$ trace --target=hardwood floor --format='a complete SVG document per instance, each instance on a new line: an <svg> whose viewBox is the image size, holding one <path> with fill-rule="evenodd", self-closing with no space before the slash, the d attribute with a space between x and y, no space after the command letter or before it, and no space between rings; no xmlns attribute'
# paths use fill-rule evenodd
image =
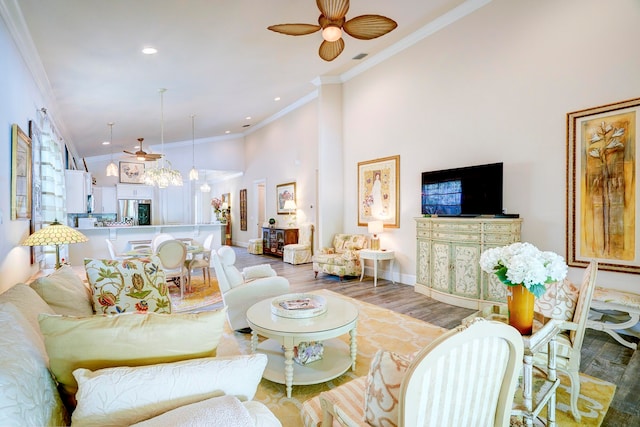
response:
<svg viewBox="0 0 640 427"><path fill-rule="evenodd" d="M311 264L293 265L282 262L280 258L263 255L248 254L245 248L234 247L237 257L236 267L241 270L247 266L269 263L278 274L287 278L294 292L304 292L324 288L416 318L449 329L458 325L463 318L475 311L442 303L415 292L412 286L392 283L380 278L377 287L373 288L373 278L365 277L361 283L358 278L350 278L340 281L337 277L321 274L315 280ZM640 354L619 344L606 333L587 329L582 351L581 372L608 381L617 385L615 396L602 425L606 427L640 427Z"/></svg>

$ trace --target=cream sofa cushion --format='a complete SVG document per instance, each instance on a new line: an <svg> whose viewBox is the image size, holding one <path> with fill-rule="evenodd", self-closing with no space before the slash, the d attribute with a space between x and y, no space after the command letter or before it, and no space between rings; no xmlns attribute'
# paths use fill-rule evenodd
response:
<svg viewBox="0 0 640 427"><path fill-rule="evenodd" d="M195 313L163 314L149 313L145 314L131 313L116 315L98 315L87 317L76 317L53 315L40 315L40 326L45 338L45 346L50 359L50 369L66 394L63 398L73 396L78 388L72 373L77 368L97 369L123 365L138 366L211 356L215 356L217 346L223 331L226 309Z"/></svg>
<svg viewBox="0 0 640 427"><path fill-rule="evenodd" d="M118 367L102 369L93 372L86 369L78 369L73 372L78 383L77 406L72 416L73 426L125 426L151 418L179 407L217 396L227 395L236 397L241 400L251 400L254 396L267 362L267 357L263 354L196 359L178 362L136 367Z"/></svg>
<svg viewBox="0 0 640 427"><path fill-rule="evenodd" d="M56 314L78 316L89 316L94 314L93 307L91 300L91 292L89 288L75 272L71 266L64 265L47 276L39 278L30 284L30 287L35 290Z"/></svg>
<svg viewBox="0 0 640 427"><path fill-rule="evenodd" d="M40 313L51 314L56 314L48 305L37 293L37 292L27 285L22 283L18 283L0 295L0 303L5 302L10 302L20 311L34 331L40 336L40 341L42 341L42 336L38 321L38 317Z"/></svg>
<svg viewBox="0 0 640 427"><path fill-rule="evenodd" d="M68 424L68 418L66 410L58 394L55 383L47 367L46 355L43 348L39 348L42 343L42 338L32 327L19 310L11 302L0 303L0 367L0 426L59 426Z"/></svg>

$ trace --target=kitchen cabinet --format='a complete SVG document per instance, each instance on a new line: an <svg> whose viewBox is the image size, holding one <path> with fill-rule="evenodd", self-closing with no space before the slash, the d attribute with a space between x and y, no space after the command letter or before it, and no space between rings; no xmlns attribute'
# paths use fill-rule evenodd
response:
<svg viewBox="0 0 640 427"><path fill-rule="evenodd" d="M117 207L116 188L115 186L103 187L99 187L95 186L97 187L93 187L93 193L94 213L117 213Z"/></svg>
<svg viewBox="0 0 640 427"><path fill-rule="evenodd" d="M152 186L133 184L117 184L117 200L125 199L148 200L152 200L154 194Z"/></svg>
<svg viewBox="0 0 640 427"><path fill-rule="evenodd" d="M417 265L415 290L439 301L467 308L479 309L489 305L506 302L506 287L497 278L496 274L488 274L481 270L479 263L480 255L487 249L506 245L519 241L522 219L486 218L445 218L431 217L429 218L416 218L417 232L417 250L416 257Z"/></svg>
<svg viewBox="0 0 640 427"><path fill-rule="evenodd" d="M89 197L92 193L91 177L90 173L77 170L65 170L66 202L66 207L67 213L88 213Z"/></svg>
<svg viewBox="0 0 640 427"><path fill-rule="evenodd" d="M283 249L285 245L292 244L296 244L298 241L298 228L278 228L262 227L263 243L263 253L265 254L283 257Z"/></svg>

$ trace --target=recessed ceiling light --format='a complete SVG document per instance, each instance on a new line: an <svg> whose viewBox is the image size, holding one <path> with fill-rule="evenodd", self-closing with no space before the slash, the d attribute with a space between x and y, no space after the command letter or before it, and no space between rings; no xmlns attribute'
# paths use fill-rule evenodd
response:
<svg viewBox="0 0 640 427"><path fill-rule="evenodd" d="M111 143L109 141L106 141L102 142L102 145L108 145Z"/></svg>
<svg viewBox="0 0 640 427"><path fill-rule="evenodd" d="M229 134L230 132L230 130L226 130L225 133L225 134Z"/></svg>
<svg viewBox="0 0 640 427"><path fill-rule="evenodd" d="M149 55L155 54L159 51L155 48L151 47L146 47L142 49L142 53Z"/></svg>
<svg viewBox="0 0 640 427"><path fill-rule="evenodd" d="M276 97L275 96L274 101L279 101L282 99L280 97Z"/></svg>
<svg viewBox="0 0 640 427"><path fill-rule="evenodd" d="M246 120L250 120L253 118L251 116L247 116L246 119Z"/></svg>

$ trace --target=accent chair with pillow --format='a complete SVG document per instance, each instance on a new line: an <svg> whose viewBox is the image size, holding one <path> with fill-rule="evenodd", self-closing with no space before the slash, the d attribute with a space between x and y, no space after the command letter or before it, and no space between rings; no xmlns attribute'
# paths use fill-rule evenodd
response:
<svg viewBox="0 0 640 427"><path fill-rule="evenodd" d="M333 426L334 421L343 426L373 426L380 427L395 426L508 426L524 352L522 337L516 329L504 323L482 319L476 319L469 324L459 326L441 336L412 357L401 356L390 351L379 350L372 360L368 375L346 383L306 401L302 407L302 416L305 426Z"/></svg>
<svg viewBox="0 0 640 427"><path fill-rule="evenodd" d="M362 249L368 248L369 245L367 236L359 234L336 234L333 239L332 248L324 248L312 258L315 277L320 272L338 276L341 281L344 276L361 276L362 268L359 252Z"/></svg>
<svg viewBox="0 0 640 427"><path fill-rule="evenodd" d="M234 250L228 246L223 246L217 251L212 251L212 258L218 284L224 304L227 308L227 318L232 329L238 331L249 327L246 318L246 313L249 308L256 303L267 298L279 296L290 292L290 287L287 279L276 274L269 264L254 266L245 268L242 273L235 267L236 255Z"/></svg>

